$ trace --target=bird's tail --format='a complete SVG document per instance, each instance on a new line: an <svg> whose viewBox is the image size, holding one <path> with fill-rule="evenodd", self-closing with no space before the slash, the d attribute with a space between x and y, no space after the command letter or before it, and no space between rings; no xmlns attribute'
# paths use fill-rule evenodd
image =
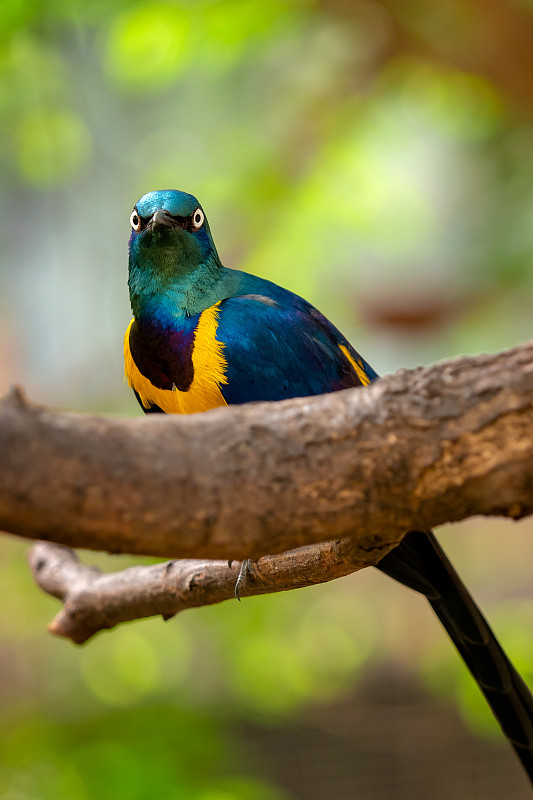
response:
<svg viewBox="0 0 533 800"><path fill-rule="evenodd" d="M495 717L514 749L533 784L533 696L503 650L491 628L444 553L432 532L411 531L405 536L401 543L376 565L381 571L412 589L425 595L453 642L484 695Z"/></svg>

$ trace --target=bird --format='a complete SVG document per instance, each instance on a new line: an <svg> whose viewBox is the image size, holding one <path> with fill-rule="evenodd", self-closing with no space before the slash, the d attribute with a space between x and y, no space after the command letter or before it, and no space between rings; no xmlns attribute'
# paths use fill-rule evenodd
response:
<svg viewBox="0 0 533 800"><path fill-rule="evenodd" d="M150 191L136 203L130 217L128 286L133 316L124 337L125 377L145 413L185 414L254 401L275 401L367 386L379 376L327 317L299 296L264 278L222 266L203 207L193 195L177 190ZM431 531L420 530L407 532L399 544L376 564L377 569L409 588L426 597L472 675L533 784L533 696L501 646L498 639ZM244 561L239 580L246 581L249 563Z"/></svg>

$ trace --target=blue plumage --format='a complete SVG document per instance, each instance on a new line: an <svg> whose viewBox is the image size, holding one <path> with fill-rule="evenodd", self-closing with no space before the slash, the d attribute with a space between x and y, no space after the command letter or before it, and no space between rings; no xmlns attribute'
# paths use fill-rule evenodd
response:
<svg viewBox="0 0 533 800"><path fill-rule="evenodd" d="M220 261L202 208L192 195L172 190L148 193L137 204L132 215L132 233L130 238L129 289L135 319L129 329L125 349L128 378L135 391L147 401L141 403L145 409L157 407L167 411L198 411L224 403L242 403L254 400L277 400L323 393L366 384L378 376L339 331L315 308L298 296L264 279L224 267ZM155 390L170 390L174 387L183 391L196 388L195 398L168 397ZM215 309L211 325L200 325L201 316ZM220 359L206 357L216 343L221 345ZM202 389L208 387L208 398Z"/></svg>
<svg viewBox="0 0 533 800"><path fill-rule="evenodd" d="M242 403L255 400L279 400L293 397L315 395L361 385L361 381L349 360L340 348L340 344L347 348L353 359L359 361L369 381L375 378L376 374L335 327L317 310L299 297L265 280L240 272L239 292L221 302L217 338L224 343L228 383L221 388L227 403Z"/></svg>

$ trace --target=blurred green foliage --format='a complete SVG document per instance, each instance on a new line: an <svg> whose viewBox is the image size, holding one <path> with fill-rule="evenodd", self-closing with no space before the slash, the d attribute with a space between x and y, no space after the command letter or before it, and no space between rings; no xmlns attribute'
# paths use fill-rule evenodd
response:
<svg viewBox="0 0 533 800"><path fill-rule="evenodd" d="M131 207L141 194L155 188L180 188L198 195L207 212L223 260L279 282L303 294L336 321L380 372L457 353L502 348L530 335L532 278L533 142L530 107L498 71L498 63L513 67L512 47L476 59L491 12L471 2L317 2L313 0L189 0L161 2L54 0L3 0L0 24L0 164L4 175L0 229L0 383L22 382L34 400L94 411L139 413L122 382L121 341L129 316L126 283L126 245ZM480 695L421 600L377 575L361 574L326 587L195 611L166 624L156 620L125 626L78 649L45 636L45 626L58 604L34 590L18 543L1 540L0 545L0 797L6 800L172 797L208 800L274 800L288 797L238 728L244 721L269 728L340 702L383 660L400 664L419 676L428 691L455 701L470 726L489 735L499 734ZM500 522L486 531L473 521L468 536L450 535L449 545L524 675L533 683L528 562L532 556L528 521L513 536L513 552L502 558ZM529 22L531 3L503 6L507 28L494 20L491 35ZM516 74L526 81L533 70L522 64ZM126 561L101 559L107 569Z"/></svg>

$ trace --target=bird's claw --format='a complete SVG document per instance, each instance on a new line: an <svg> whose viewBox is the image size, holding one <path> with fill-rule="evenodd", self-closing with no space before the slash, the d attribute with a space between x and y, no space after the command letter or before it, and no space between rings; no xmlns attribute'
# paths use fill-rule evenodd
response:
<svg viewBox="0 0 533 800"><path fill-rule="evenodd" d="M244 559L241 564L238 576L235 585L235 590L234 590L236 599L240 602L240 592L241 586L245 585L248 579L252 575L253 569L253 563L252 559Z"/></svg>

